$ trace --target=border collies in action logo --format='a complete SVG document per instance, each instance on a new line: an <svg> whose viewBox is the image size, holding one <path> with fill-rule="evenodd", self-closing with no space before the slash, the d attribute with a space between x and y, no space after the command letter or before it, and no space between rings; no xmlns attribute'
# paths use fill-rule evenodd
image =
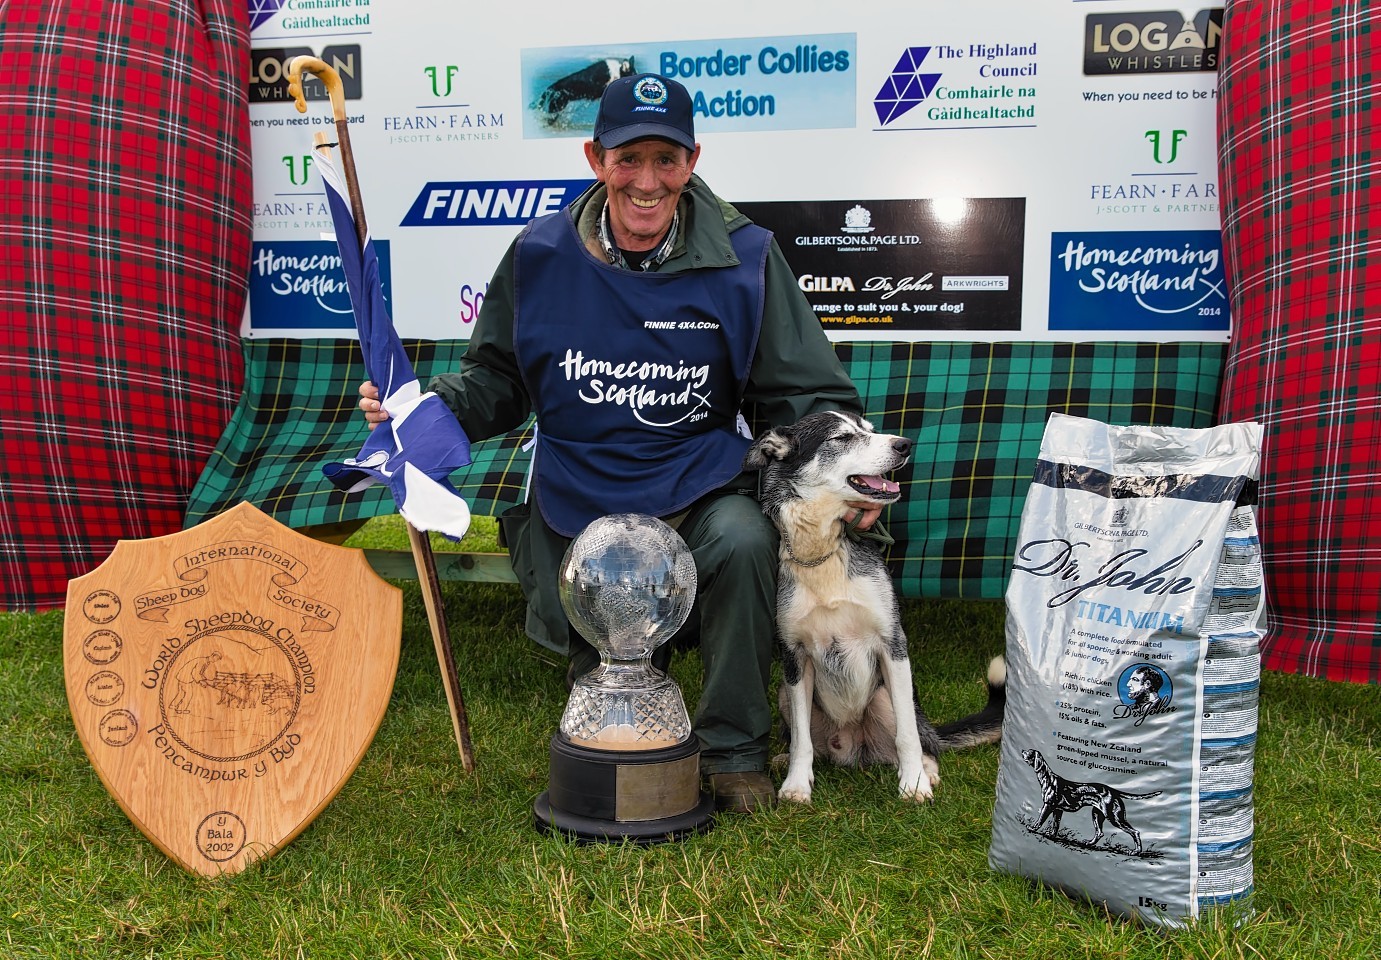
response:
<svg viewBox="0 0 1381 960"><path fill-rule="evenodd" d="M633 57L622 58L612 57L596 61L581 69L555 80L544 89L530 106L549 127L565 125L562 117L570 107L598 103L607 85L617 79L633 75L636 71Z"/></svg>

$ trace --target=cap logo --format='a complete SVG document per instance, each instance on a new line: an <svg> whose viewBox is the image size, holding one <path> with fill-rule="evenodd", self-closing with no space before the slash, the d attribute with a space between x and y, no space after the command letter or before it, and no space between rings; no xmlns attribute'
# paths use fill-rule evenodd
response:
<svg viewBox="0 0 1381 960"><path fill-rule="evenodd" d="M647 77L638 82L633 88L633 95L639 102L648 105L659 105L665 103L668 97L667 87L657 77Z"/></svg>

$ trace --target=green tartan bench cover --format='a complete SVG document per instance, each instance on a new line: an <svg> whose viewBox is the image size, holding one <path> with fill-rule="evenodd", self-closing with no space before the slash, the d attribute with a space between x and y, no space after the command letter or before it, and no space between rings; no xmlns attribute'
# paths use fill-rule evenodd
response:
<svg viewBox="0 0 1381 960"><path fill-rule="evenodd" d="M1005 589L1018 524L1048 413L1057 411L1115 423L1204 427L1212 424L1225 347L1206 343L957 343L854 342L836 344L837 353L863 395L867 416L883 431L905 435L917 442L912 463L897 474L904 498L883 517L895 542L888 557L904 596L1001 599ZM192 494L185 524L194 525L245 499L296 528L394 513L393 503L382 486L349 496L338 491L320 474L321 463L357 452L367 429L356 408L356 387L365 377L358 344L348 340L245 340L246 384L239 406ZM523 499L531 424L509 435L473 444L473 463L451 477L476 515L495 515ZM421 379L455 368L466 344L459 341L408 341L404 344Z"/></svg>

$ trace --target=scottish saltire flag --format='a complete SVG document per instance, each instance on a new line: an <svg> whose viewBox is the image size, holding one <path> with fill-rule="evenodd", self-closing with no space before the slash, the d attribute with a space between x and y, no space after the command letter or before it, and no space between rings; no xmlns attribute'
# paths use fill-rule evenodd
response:
<svg viewBox="0 0 1381 960"><path fill-rule="evenodd" d="M448 406L435 393L422 393L416 375L402 347L383 298L379 264L371 237L361 251L346 187L326 151L316 151L316 163L323 180L369 379L378 387L383 407L391 418L376 426L355 458L323 465L323 473L338 489L353 493L379 482L389 486L400 514L419 531L435 531L459 540L471 523L468 506L448 480L451 472L470 463L470 441Z"/></svg>

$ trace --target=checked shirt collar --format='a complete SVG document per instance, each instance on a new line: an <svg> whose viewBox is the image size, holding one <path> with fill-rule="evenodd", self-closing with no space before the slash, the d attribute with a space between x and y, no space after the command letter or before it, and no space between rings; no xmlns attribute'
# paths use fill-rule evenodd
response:
<svg viewBox="0 0 1381 960"><path fill-rule="evenodd" d="M609 224L608 204L606 200L601 212L599 223L598 238L601 248L609 263L623 269L632 269L613 240ZM648 271L660 265L670 256L678 235L679 225L679 209L674 212L670 228L666 236L654 253L644 259L638 269Z"/></svg>

